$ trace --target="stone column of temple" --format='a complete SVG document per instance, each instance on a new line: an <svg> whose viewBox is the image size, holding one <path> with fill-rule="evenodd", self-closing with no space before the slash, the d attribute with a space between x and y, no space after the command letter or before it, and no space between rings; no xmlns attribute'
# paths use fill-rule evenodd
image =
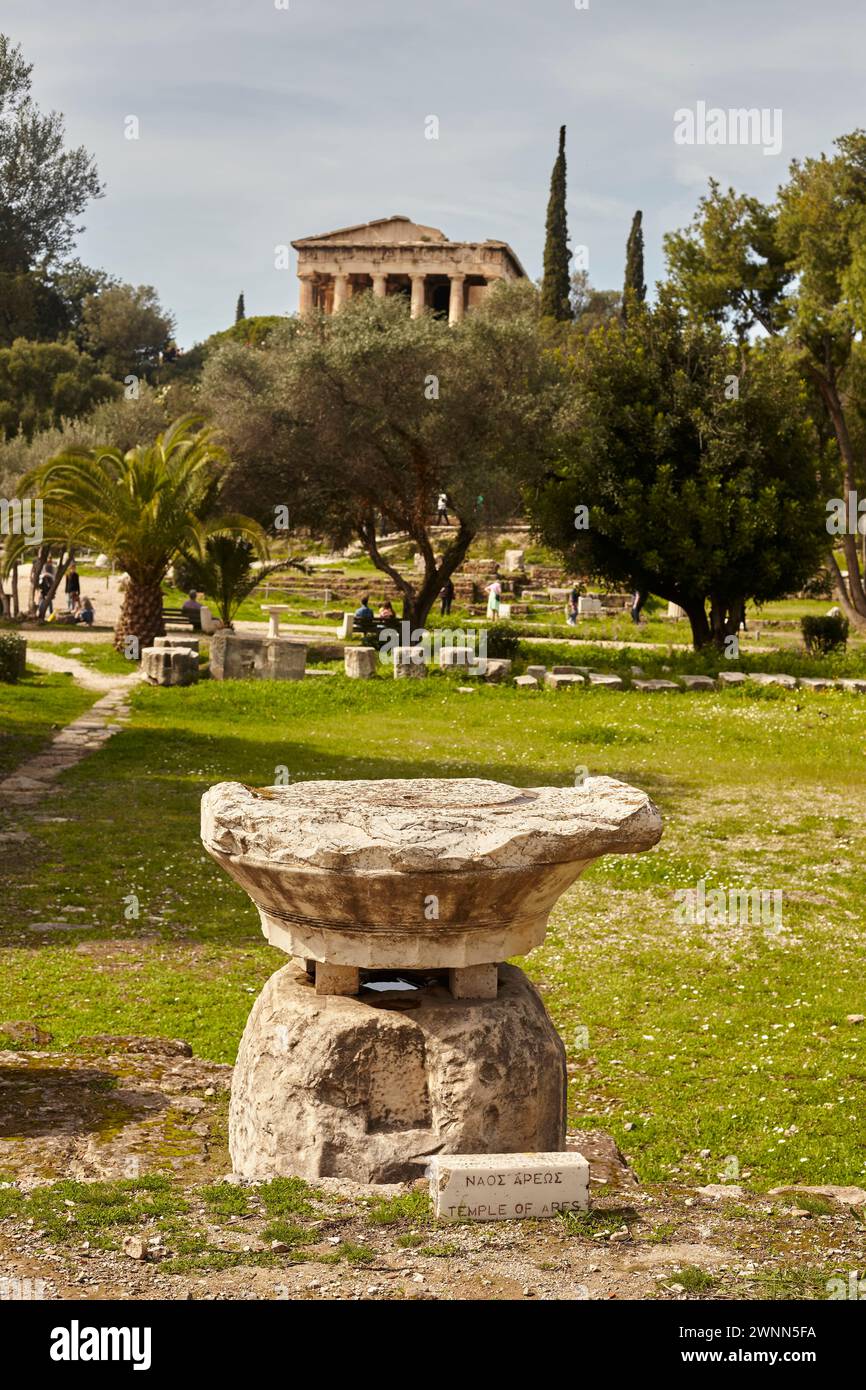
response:
<svg viewBox="0 0 866 1390"><path fill-rule="evenodd" d="M313 276L311 273L299 274L300 287L299 298L299 314L303 316L311 313L313 308Z"/></svg>
<svg viewBox="0 0 866 1390"><path fill-rule="evenodd" d="M348 297L348 275L344 273L336 273L333 278L334 287L333 302L333 312L336 313L343 307Z"/></svg>
<svg viewBox="0 0 866 1390"><path fill-rule="evenodd" d="M465 275L450 275L449 324L454 324L460 322L464 315L464 289Z"/></svg>
<svg viewBox="0 0 866 1390"><path fill-rule="evenodd" d="M425 276L421 274L414 274L410 276L411 282L411 305L410 312L412 318L418 318L422 313L425 306Z"/></svg>
<svg viewBox="0 0 866 1390"><path fill-rule="evenodd" d="M387 273L375 273L372 275L373 287L373 293L375 297L386 297Z"/></svg>

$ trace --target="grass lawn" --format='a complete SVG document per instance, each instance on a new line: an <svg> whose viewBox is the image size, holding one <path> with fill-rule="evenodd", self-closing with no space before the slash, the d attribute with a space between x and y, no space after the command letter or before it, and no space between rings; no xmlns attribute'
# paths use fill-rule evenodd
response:
<svg viewBox="0 0 866 1390"><path fill-rule="evenodd" d="M757 1187L790 1181L862 1183L866 1174L866 1115L858 1099L866 1071L866 1027L846 1022L846 1015L864 1013L862 958L865 920L860 879L866 839L861 806L866 757L866 702L856 695L770 689L656 697L596 690L526 693L490 685L462 695L453 680L350 682L341 676L299 684L209 683L186 689L135 688L131 724L59 782L65 820L26 822L34 840L6 866L0 1018L33 1019L54 1034L55 1046L72 1046L82 1033L143 1032L185 1037L202 1056L231 1062L251 1003L266 977L286 959L264 943L253 906L202 851L198 837L200 795L219 779L270 785L282 766L292 779L479 775L522 785L572 783L577 766L620 777L650 791L663 811L666 831L658 848L643 856L602 860L559 902L545 945L526 960L569 1049L571 1121L610 1129L628 1151L644 1181L741 1175ZM709 885L783 891L783 927L680 925L673 893L703 880ZM0 720L38 737L91 702L61 677L38 676L0 691ZM32 932L30 922L65 924L69 930Z"/></svg>
<svg viewBox="0 0 866 1390"><path fill-rule="evenodd" d="M130 675L134 669L134 663L122 654L116 651L112 641L91 642L79 643L74 640L67 642L56 642L33 640L28 636L28 648L52 653L58 656L71 656L73 660L99 673L109 675Z"/></svg>
<svg viewBox="0 0 866 1390"><path fill-rule="evenodd" d="M13 685L0 684L0 776L6 776L17 766L37 754L61 727L78 717L99 698L97 693L85 691L73 684L69 677L61 674L47 674L28 666L26 676ZM0 816L5 819L8 809L0 806Z"/></svg>

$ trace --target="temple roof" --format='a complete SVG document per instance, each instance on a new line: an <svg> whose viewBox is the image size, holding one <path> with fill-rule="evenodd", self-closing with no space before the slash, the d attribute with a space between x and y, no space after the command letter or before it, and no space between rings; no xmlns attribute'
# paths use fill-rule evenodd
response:
<svg viewBox="0 0 866 1390"><path fill-rule="evenodd" d="M487 239L481 242L451 241L441 230L434 227L416 223L404 215L393 215L388 217L294 240L291 244L297 251L321 247L388 247L401 246L436 247L444 250L451 247L495 248L503 250L511 259L518 274L524 277L526 273L509 244L497 239Z"/></svg>

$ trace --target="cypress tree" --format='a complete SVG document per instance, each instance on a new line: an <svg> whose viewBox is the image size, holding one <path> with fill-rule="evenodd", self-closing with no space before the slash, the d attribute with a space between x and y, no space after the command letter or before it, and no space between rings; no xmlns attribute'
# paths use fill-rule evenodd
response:
<svg viewBox="0 0 866 1390"><path fill-rule="evenodd" d="M552 171L546 225L541 306L542 314L561 320L571 319L569 268L570 257L566 213L566 180L565 125L560 128L558 154Z"/></svg>
<svg viewBox="0 0 866 1390"><path fill-rule="evenodd" d="M628 239L622 310L623 318L627 317L630 305L641 305L646 299L646 287L644 279L644 242L642 228L642 213L639 209L634 215Z"/></svg>
<svg viewBox="0 0 866 1390"><path fill-rule="evenodd" d="M244 295L242 291L237 300L235 320L236 323L240 322L246 318Z"/></svg>

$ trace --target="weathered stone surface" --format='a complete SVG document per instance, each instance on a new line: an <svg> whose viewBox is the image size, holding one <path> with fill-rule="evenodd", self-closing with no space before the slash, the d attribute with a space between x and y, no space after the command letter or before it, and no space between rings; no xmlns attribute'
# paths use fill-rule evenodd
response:
<svg viewBox="0 0 866 1390"><path fill-rule="evenodd" d="M517 573L523 570L525 559L525 553L523 549L505 550L504 565L506 573Z"/></svg>
<svg viewBox="0 0 866 1390"><path fill-rule="evenodd" d="M587 1210L589 1206L589 1165L583 1156L574 1152L565 1152L482 1155L434 1155L430 1162L430 1193L436 1216L445 1221L523 1219L545 1219L570 1211Z"/></svg>
<svg viewBox="0 0 866 1390"><path fill-rule="evenodd" d="M584 685L584 677L579 674L556 674L553 672L547 672L544 679L547 687L553 689L575 688Z"/></svg>
<svg viewBox="0 0 866 1390"><path fill-rule="evenodd" d="M677 678L685 690L714 690L716 687L716 683L711 677L704 675L683 675Z"/></svg>
<svg viewBox="0 0 866 1390"><path fill-rule="evenodd" d="M591 1185L597 1187L600 1192L634 1189L639 1186L638 1179L612 1136L603 1130L594 1129L569 1132L566 1139L566 1150L578 1153L589 1162Z"/></svg>
<svg viewBox="0 0 866 1390"><path fill-rule="evenodd" d="M652 847L661 835L661 816L646 794L613 779L593 777L578 787L518 788L480 779L385 779L380 781L306 782L258 790L234 782L213 786L202 799L202 840L209 853L244 887L258 907L266 937L291 955L358 967L451 967L497 962L528 951L543 940L549 911L562 892L601 854L634 852Z"/></svg>
<svg viewBox="0 0 866 1390"><path fill-rule="evenodd" d="M142 649L141 656L141 672L145 680L152 684L162 686L186 686L198 681L198 658L196 652L186 647L154 647Z"/></svg>
<svg viewBox="0 0 866 1390"><path fill-rule="evenodd" d="M801 1185L796 1184L769 1190L771 1195L794 1194L806 1194L825 1197L832 1200L845 1207L861 1206L866 1204L866 1190L855 1186L823 1185Z"/></svg>
<svg viewBox="0 0 866 1390"><path fill-rule="evenodd" d="M194 651L198 657L200 650L200 638L194 635L186 636L182 634L168 634L155 637L152 646L158 648L181 648Z"/></svg>
<svg viewBox="0 0 866 1390"><path fill-rule="evenodd" d="M740 685L746 682L749 678L746 673L734 671L724 671L719 673L718 682L720 686L731 686Z"/></svg>
<svg viewBox="0 0 866 1390"><path fill-rule="evenodd" d="M839 678L836 683L839 688L857 693L866 693L866 680L854 678Z"/></svg>
<svg viewBox="0 0 866 1390"><path fill-rule="evenodd" d="M98 1034L83 1036L78 1040L79 1046L92 1051L103 1050L111 1053L138 1054L171 1057L169 1056L192 1057L193 1053L191 1045L185 1040L158 1036Z"/></svg>
<svg viewBox="0 0 866 1390"><path fill-rule="evenodd" d="M797 678L792 676L779 673L750 673L749 678L753 683L765 686L779 686L788 689L795 689L797 686Z"/></svg>
<svg viewBox="0 0 866 1390"><path fill-rule="evenodd" d="M672 691L681 693L681 687L675 682L663 679L656 679L644 680L634 679L632 683L632 689L647 693L668 691Z"/></svg>
<svg viewBox="0 0 866 1390"><path fill-rule="evenodd" d="M801 687L820 692L834 688L834 681L830 679L799 677L799 683Z"/></svg>
<svg viewBox="0 0 866 1390"><path fill-rule="evenodd" d="M502 683L510 676L512 665L511 659L499 658L487 658L484 664L484 680L489 683Z"/></svg>
<svg viewBox="0 0 866 1390"><path fill-rule="evenodd" d="M251 1178L284 1175L348 1177L363 1182L395 1182L422 1176L432 1153L502 1153L563 1150L565 1140L565 1053L537 991L518 968L502 966L498 998L473 1004L456 1001L440 983L418 990L402 1008L388 1007L387 996L367 994L362 998L318 998L307 976L289 964L270 978L253 1008L240 1045L232 1092L228 1140L235 1172Z"/></svg>
<svg viewBox="0 0 866 1390"><path fill-rule="evenodd" d="M85 1039L78 1039L78 1048L88 1047L88 1052L0 1051L0 1171L26 1185L64 1178L91 1180L137 1177L168 1169L198 1182L225 1171L224 1104L231 1082L231 1067L158 1049L161 1040L171 1047L175 1040L151 1038L149 1050L138 1055L113 1047L89 1047Z"/></svg>
<svg viewBox="0 0 866 1390"><path fill-rule="evenodd" d="M314 974L316 993L320 996L350 996L359 994L360 982L360 973L357 967L328 964L320 961L314 963Z"/></svg>
<svg viewBox="0 0 866 1390"><path fill-rule="evenodd" d="M413 647L394 647L393 652L393 673L396 678L423 678L427 676L427 666L424 658L425 654L423 646Z"/></svg>
<svg viewBox="0 0 866 1390"><path fill-rule="evenodd" d="M475 648L466 645L458 646L442 647L439 652L439 664L441 669L450 669L456 667L471 667L478 664L478 654Z"/></svg>
<svg viewBox="0 0 866 1390"><path fill-rule="evenodd" d="M588 673L589 668L575 665L556 665L551 668L552 675L579 675L584 678Z"/></svg>
<svg viewBox="0 0 866 1390"><path fill-rule="evenodd" d="M546 667L542 665L527 665L525 674L533 677L539 682L543 681L546 671Z"/></svg>
<svg viewBox="0 0 866 1390"><path fill-rule="evenodd" d="M450 969L448 973L449 991L455 999L491 999L496 997L498 990L498 966L494 963Z"/></svg>
<svg viewBox="0 0 866 1390"><path fill-rule="evenodd" d="M621 677L615 674L590 671L587 678L589 684L612 689L622 689L624 684Z"/></svg>
<svg viewBox="0 0 866 1390"><path fill-rule="evenodd" d="M528 674L523 674L515 678L513 683L516 688L523 689L539 689L539 682L537 678Z"/></svg>
<svg viewBox="0 0 866 1390"><path fill-rule="evenodd" d="M31 1021L6 1021L0 1023L0 1048L21 1047L39 1048L47 1046L52 1040L52 1035Z"/></svg>
<svg viewBox="0 0 866 1390"><path fill-rule="evenodd" d="M378 653L372 648L347 646L344 653L344 667L346 676L355 679L368 679L375 675L378 659Z"/></svg>
<svg viewBox="0 0 866 1390"><path fill-rule="evenodd" d="M215 679L301 680L304 676L307 653L306 645L288 637L269 637L231 632L223 630L214 634L211 641L210 660L210 675Z"/></svg>

